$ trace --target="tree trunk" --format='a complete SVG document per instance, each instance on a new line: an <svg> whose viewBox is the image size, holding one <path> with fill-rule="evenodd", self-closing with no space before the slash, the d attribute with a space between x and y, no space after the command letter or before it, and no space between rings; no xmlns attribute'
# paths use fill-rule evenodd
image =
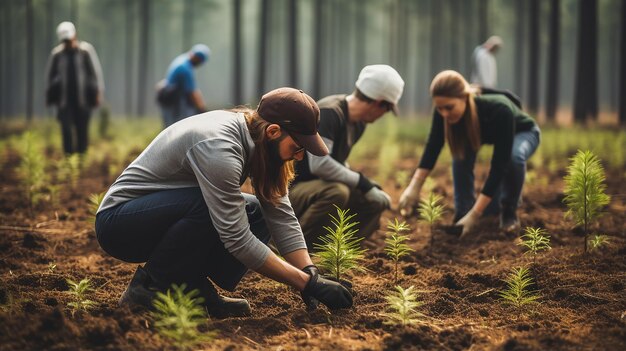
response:
<svg viewBox="0 0 626 351"><path fill-rule="evenodd" d="M442 5L440 0L432 0L430 4L431 8L430 25L430 74L432 80L442 67L441 60L442 62L442 56L441 52L443 43L441 34L444 26L441 25L442 15Z"/></svg>
<svg viewBox="0 0 626 351"><path fill-rule="evenodd" d="M183 13L183 21L182 26L183 30L182 37L182 43L183 47L181 52L189 51L192 45L193 33L194 4L193 3L194 0L184 0L183 5L184 6Z"/></svg>
<svg viewBox="0 0 626 351"><path fill-rule="evenodd" d="M365 66L366 62L365 39L366 23L366 10L368 2L366 1L354 1L353 5L354 7L354 22L355 44L355 56L356 72L360 72L361 69Z"/></svg>
<svg viewBox="0 0 626 351"><path fill-rule="evenodd" d="M529 19L529 37L528 60L528 111L534 114L538 111L539 99L538 100L539 92L539 57L540 52L539 35L540 15L539 0L530 0Z"/></svg>
<svg viewBox="0 0 626 351"><path fill-rule="evenodd" d="M257 76L257 97L260 98L265 92L266 74L267 48L269 41L268 34L269 22L270 0L262 0L261 5L261 14L259 36L259 48L257 69L258 67Z"/></svg>
<svg viewBox="0 0 626 351"><path fill-rule="evenodd" d="M558 106L559 90L559 76L560 36L560 0L551 0L550 9L550 19L548 59L547 84L546 91L546 119L551 122L554 122Z"/></svg>
<svg viewBox="0 0 626 351"><path fill-rule="evenodd" d="M126 28L125 39L126 48L125 57L125 87L126 87L124 96L125 98L125 113L127 117L131 115L132 111L132 105L133 97L132 93L133 89L132 70L133 54L134 26L134 13L133 9L135 4L134 0L126 0L125 5L126 16L125 19L125 30Z"/></svg>
<svg viewBox="0 0 626 351"><path fill-rule="evenodd" d="M489 21L489 7L488 0L478 0L478 33L480 42L484 42L488 38L490 34Z"/></svg>
<svg viewBox="0 0 626 351"><path fill-rule="evenodd" d="M622 126L626 126L626 2L622 1L622 18L620 22L622 26L620 41L621 52L620 55L620 67L619 90L619 121Z"/></svg>
<svg viewBox="0 0 626 351"><path fill-rule="evenodd" d="M149 51L150 45L151 9L151 0L141 0L140 17L140 44L138 68L139 73L138 78L138 89L137 100L138 106L137 111L138 117L143 117L146 112L145 106L146 102L147 73L148 71L148 61L150 58Z"/></svg>
<svg viewBox="0 0 626 351"><path fill-rule="evenodd" d="M524 88L524 64L525 42L525 26L527 14L526 11L526 1L516 1L517 23L516 22L515 41L514 69L515 73L515 91L523 101L527 101L523 94Z"/></svg>
<svg viewBox="0 0 626 351"><path fill-rule="evenodd" d="M234 0L233 3L233 73L233 103L235 106L243 104L242 84L243 68L241 63L242 61L242 24L241 17L242 7L241 0Z"/></svg>
<svg viewBox="0 0 626 351"><path fill-rule="evenodd" d="M289 71L289 76L288 80L291 87L298 87L298 38L298 0L289 0L288 19L288 49Z"/></svg>
<svg viewBox="0 0 626 351"><path fill-rule="evenodd" d="M74 26L78 26L78 0L71 0L70 7L70 17L71 21L76 25Z"/></svg>
<svg viewBox="0 0 626 351"><path fill-rule="evenodd" d="M314 33L314 50L313 54L314 58L313 63L313 83L312 96L316 101L321 97L322 71L323 47L323 36L324 32L323 27L326 24L323 16L324 12L324 5L326 0L317 0L314 4L315 10Z"/></svg>
<svg viewBox="0 0 626 351"><path fill-rule="evenodd" d="M32 0L26 0L26 19L25 23L26 29L26 55L27 63L26 86L26 120L31 123L33 114L33 100L34 66L34 53L33 12L33 7Z"/></svg>
<svg viewBox="0 0 626 351"><path fill-rule="evenodd" d="M577 60L575 90L574 103L574 117L575 121L580 123L586 121L588 117L596 119L598 111L597 68L597 4L595 0L581 0L579 12L580 14L579 20L578 39Z"/></svg>

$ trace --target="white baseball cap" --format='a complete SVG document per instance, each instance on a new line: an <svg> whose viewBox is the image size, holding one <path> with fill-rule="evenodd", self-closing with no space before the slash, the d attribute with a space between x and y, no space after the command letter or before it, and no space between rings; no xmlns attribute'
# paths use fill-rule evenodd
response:
<svg viewBox="0 0 626 351"><path fill-rule="evenodd" d="M74 24L71 22L65 21L61 23L60 23L57 28L57 33L58 39L59 41L70 40L74 38L76 34L76 30Z"/></svg>
<svg viewBox="0 0 626 351"><path fill-rule="evenodd" d="M394 114L398 116L397 104L402 96L404 85L405 84L399 73L395 69L388 65L380 64L365 66L361 71L355 85L364 95L374 100L383 100L390 103Z"/></svg>

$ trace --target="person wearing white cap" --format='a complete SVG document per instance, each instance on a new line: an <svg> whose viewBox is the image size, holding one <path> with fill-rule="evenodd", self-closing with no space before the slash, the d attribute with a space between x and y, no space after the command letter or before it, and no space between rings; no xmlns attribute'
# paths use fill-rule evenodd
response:
<svg viewBox="0 0 626 351"><path fill-rule="evenodd" d="M471 83L480 85L481 87L493 88L497 87L497 64L495 59L495 55L502 46L502 39L498 36L491 36L482 44L476 47L472 55L472 62Z"/></svg>
<svg viewBox="0 0 626 351"><path fill-rule="evenodd" d="M165 79L157 84L157 100L161 108L165 128L182 119L198 113L206 112L206 105L202 96L201 92L197 87L194 75L194 69L202 65L210 59L210 49L205 44L196 44L187 52L176 57L169 66Z"/></svg>
<svg viewBox="0 0 626 351"><path fill-rule="evenodd" d="M57 107L58 120L61 124L64 153L69 154L77 152L82 154L86 152L88 145L88 139L89 121L92 109L100 104L104 90L102 71L99 59L93 46L86 42L77 39L75 26L70 22L63 22L58 25L57 30L58 40L62 43L53 49L47 63L46 74L46 105L53 105Z"/></svg>
<svg viewBox="0 0 626 351"><path fill-rule="evenodd" d="M358 236L367 237L379 228L380 216L384 210L390 208L390 196L382 190L379 186L362 174L350 169L346 161L352 149L363 134L368 124L374 122L390 111L397 115L397 105L403 93L404 81L395 69L387 65L379 64L363 67L355 84L355 90L349 95L332 95L317 101L321 111L319 132L331 153L326 156L316 156L308 152L302 161L296 163L296 177L290 190L290 199L308 244L319 243L319 237L325 233L324 226L330 225L330 217L328 213L332 211L333 205L351 209L356 215L355 220L359 222Z"/></svg>

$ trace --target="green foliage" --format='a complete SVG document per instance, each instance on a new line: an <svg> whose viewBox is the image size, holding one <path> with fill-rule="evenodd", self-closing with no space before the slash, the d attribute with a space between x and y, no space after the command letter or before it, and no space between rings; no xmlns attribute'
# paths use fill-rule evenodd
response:
<svg viewBox="0 0 626 351"><path fill-rule="evenodd" d="M409 239L408 235L401 234L410 230L410 228L404 221L400 222L395 218L394 222L389 221L387 227L389 229L385 240L386 246L384 250L394 263L394 283L397 284L398 278L398 263L401 258L407 255L414 250L404 243Z"/></svg>
<svg viewBox="0 0 626 351"><path fill-rule="evenodd" d="M215 338L217 332L211 331L202 334L197 328L207 322L207 317L206 312L202 304L205 299L198 297L199 291L195 289L185 294L186 284L180 286L174 285L164 294L158 291L153 303L155 310L152 315L155 320L155 325L160 335L172 341L175 347L182 350L192 349L199 344L205 342L209 342Z"/></svg>
<svg viewBox="0 0 626 351"><path fill-rule="evenodd" d="M90 279L86 278L77 283L70 279L65 279L69 287L69 292L73 295L74 301L68 303L68 307L72 308L71 313L73 317L75 313L80 310L86 311L90 309L96 305L96 302L92 301L87 298L87 294L94 290L92 289Z"/></svg>
<svg viewBox="0 0 626 351"><path fill-rule="evenodd" d="M518 245L526 247L526 251L525 254L529 254L533 256L533 262L535 258L539 251L551 249L550 242L550 236L548 235L546 230L540 228L526 227L525 232L521 237L521 241Z"/></svg>
<svg viewBox="0 0 626 351"><path fill-rule="evenodd" d="M46 187L47 189L48 194L49 198L49 201L53 208L57 208L59 205L59 200L60 186L55 184L50 184Z"/></svg>
<svg viewBox="0 0 626 351"><path fill-rule="evenodd" d="M388 306L388 312L381 314L388 319L387 324L392 324L409 325L419 323L424 316L422 313L416 311L417 308L423 305L423 302L417 300L418 296L414 289L414 285L404 290L401 286L396 286L394 290L389 292L387 296L385 296Z"/></svg>
<svg viewBox="0 0 626 351"><path fill-rule="evenodd" d="M606 235L594 235L594 237L590 239L589 240L590 251L593 251L598 250L603 247L606 246L610 245L610 240L608 236Z"/></svg>
<svg viewBox="0 0 626 351"><path fill-rule="evenodd" d="M360 242L364 239L355 237L355 235L359 230L354 227L359 223L350 221L356 214L348 215L349 209L343 210L335 205L337 212L337 217L329 214L332 219L333 228L325 226L324 228L328 233L324 236L320 238L323 244L315 244L318 251L312 255L319 259L319 266L327 271L339 281L342 276L353 270L362 271L365 269L358 264L364 257L365 250L360 249Z"/></svg>
<svg viewBox="0 0 626 351"><path fill-rule="evenodd" d="M566 215L575 219L577 225L582 225L585 237L584 244L584 249L587 253L588 229L590 224L601 215L602 208L609 203L610 197L604 193L606 186L604 183L605 178L604 171L599 159L590 151L583 151L579 150L577 154L571 158L571 163L568 169L568 173L565 178L565 197L563 201L569 208Z"/></svg>
<svg viewBox="0 0 626 351"><path fill-rule="evenodd" d="M538 299L540 298L539 294L535 291L529 290L529 286L533 285L533 281L529 274L528 269L523 267L513 268L505 280L502 280L507 284L507 288L499 293L499 295L504 302L512 305L518 308L531 304L535 304L539 303Z"/></svg>
<svg viewBox="0 0 626 351"><path fill-rule="evenodd" d="M51 261L48 265L48 271L50 274L54 273L54 271L57 267L57 265L52 262Z"/></svg>
<svg viewBox="0 0 626 351"><path fill-rule="evenodd" d="M26 132L23 136L23 146L21 163L18 167L18 173L21 179L29 205L31 209L39 203L43 196L42 191L46 185L47 179L45 171L45 160L43 156L42 149L37 143L37 138L33 132Z"/></svg>
<svg viewBox="0 0 626 351"><path fill-rule="evenodd" d="M399 170L394 173L395 181L395 183L398 188L405 188L408 186L410 179L410 175L409 171L405 170Z"/></svg>
<svg viewBox="0 0 626 351"><path fill-rule="evenodd" d="M100 193L94 193L89 196L89 209L90 213L92 216L92 221L95 222L96 215L102 201L106 192L102 192Z"/></svg>
<svg viewBox="0 0 626 351"><path fill-rule="evenodd" d="M444 212L444 207L441 203L443 197L431 191L427 199L421 199L418 210L421 220L429 224L431 237L430 244L430 248L432 248L434 244L434 224L439 220L440 220Z"/></svg>

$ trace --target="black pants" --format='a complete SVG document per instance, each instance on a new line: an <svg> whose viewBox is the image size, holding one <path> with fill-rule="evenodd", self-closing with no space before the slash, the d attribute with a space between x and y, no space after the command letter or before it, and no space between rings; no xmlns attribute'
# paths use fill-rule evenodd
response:
<svg viewBox="0 0 626 351"><path fill-rule="evenodd" d="M232 291L247 271L246 267L227 251L212 223L206 204L198 187L161 191L141 197L100 212L96 219L96 231L98 240L102 248L112 256L121 260L135 263L146 262L145 269L161 288L166 289L172 284L186 283L189 289L198 289L202 292L208 277L223 289ZM243 194L246 201L246 210L251 229L254 235L264 243L268 243L270 238L258 200L253 195Z"/></svg>
<svg viewBox="0 0 626 351"><path fill-rule="evenodd" d="M87 108L82 108L75 105L68 105L62 108L59 108L58 115L58 119L61 124L63 146L65 154L82 153L86 152L88 145L89 123L91 112L91 110Z"/></svg>

